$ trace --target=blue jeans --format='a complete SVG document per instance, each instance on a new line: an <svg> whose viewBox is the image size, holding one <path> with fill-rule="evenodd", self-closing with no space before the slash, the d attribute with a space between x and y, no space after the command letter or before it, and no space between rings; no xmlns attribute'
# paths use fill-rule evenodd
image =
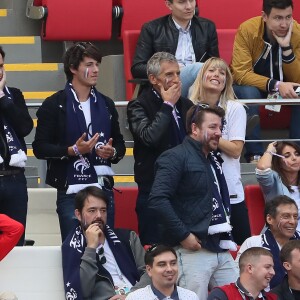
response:
<svg viewBox="0 0 300 300"><path fill-rule="evenodd" d="M185 249L181 246L175 247L178 258L178 266L179 272L178 281L178 285L193 291L197 294L200 300L206 300L208 295L208 290L210 290L214 287L221 286L235 282L238 277L238 268L229 251L218 253L211 252L203 248L197 251L193 251Z"/></svg>
<svg viewBox="0 0 300 300"><path fill-rule="evenodd" d="M20 174L8 176L0 176L0 213L5 214L15 220L18 221L24 225L24 229L26 227L27 207L28 201L27 186L27 182L24 173L20 173ZM20 246L24 246L25 232L20 239L17 245Z"/></svg>
<svg viewBox="0 0 300 300"><path fill-rule="evenodd" d="M184 97L188 97L189 88L192 86L200 70L203 65L203 63L197 62L195 63L186 65L180 69L180 76L182 84L182 90L181 95Z"/></svg>
<svg viewBox="0 0 300 300"><path fill-rule="evenodd" d="M75 202L74 202L76 194L66 194L66 191L57 191L57 207L56 211L58 215L60 227L62 243L68 235L74 228L78 223L78 221L75 215ZM113 228L114 222L114 199L112 190L105 189L103 186L102 188L109 200L109 204L107 208L107 224Z"/></svg>
<svg viewBox="0 0 300 300"><path fill-rule="evenodd" d="M142 191L139 189L136 206L136 210L138 221L139 238L143 246L145 245L149 245L153 244L160 243L159 228L159 220L153 212L148 209L147 204L150 192Z"/></svg>
<svg viewBox="0 0 300 300"><path fill-rule="evenodd" d="M233 85L234 91L238 99L262 99L267 98L267 93L261 91L255 87L249 86ZM249 142L245 144L245 158L248 162L251 156L256 155L263 155L264 151L262 143L253 142L255 143ZM261 128L259 123L245 139L248 140L260 140L261 136ZM259 115L259 105L250 105L247 107L245 107L248 117L255 115Z"/></svg>

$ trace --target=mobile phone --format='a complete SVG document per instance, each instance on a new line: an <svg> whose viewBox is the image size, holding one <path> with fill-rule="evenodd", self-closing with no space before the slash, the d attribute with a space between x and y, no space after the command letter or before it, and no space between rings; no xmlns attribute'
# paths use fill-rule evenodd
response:
<svg viewBox="0 0 300 300"><path fill-rule="evenodd" d="M295 91L298 96L300 95L300 87L299 86L295 86L293 87Z"/></svg>

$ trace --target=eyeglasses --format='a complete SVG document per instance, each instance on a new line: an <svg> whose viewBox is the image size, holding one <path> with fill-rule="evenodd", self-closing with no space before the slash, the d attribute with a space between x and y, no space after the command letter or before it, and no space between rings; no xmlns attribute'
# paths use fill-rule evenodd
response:
<svg viewBox="0 0 300 300"><path fill-rule="evenodd" d="M84 50L86 50L86 48L90 47L88 46L92 46L94 45L90 42L78 42L75 47L75 48L78 47Z"/></svg>
<svg viewBox="0 0 300 300"><path fill-rule="evenodd" d="M196 122L195 121L198 111L199 112L202 108L202 110L207 109L210 107L208 104L202 103L204 104L200 103L198 104L197 105L197 106L194 111L191 118L191 124Z"/></svg>
<svg viewBox="0 0 300 300"><path fill-rule="evenodd" d="M102 265L106 263L107 261L106 257L104 255L104 248L102 247L100 247L97 252L97 257L96 255L97 262L98 262Z"/></svg>
<svg viewBox="0 0 300 300"><path fill-rule="evenodd" d="M146 251L148 253L152 252L153 251L157 248L159 244L154 244L150 246Z"/></svg>

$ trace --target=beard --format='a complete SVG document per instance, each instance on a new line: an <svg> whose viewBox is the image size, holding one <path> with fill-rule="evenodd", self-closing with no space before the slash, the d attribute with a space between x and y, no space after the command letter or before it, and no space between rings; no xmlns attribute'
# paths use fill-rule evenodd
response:
<svg viewBox="0 0 300 300"><path fill-rule="evenodd" d="M88 227L92 224L97 224L99 228L103 231L105 227L105 224L102 219L98 218L100 219L93 220L91 223L87 223L85 218L82 218L82 220L81 225L84 231L86 231Z"/></svg>

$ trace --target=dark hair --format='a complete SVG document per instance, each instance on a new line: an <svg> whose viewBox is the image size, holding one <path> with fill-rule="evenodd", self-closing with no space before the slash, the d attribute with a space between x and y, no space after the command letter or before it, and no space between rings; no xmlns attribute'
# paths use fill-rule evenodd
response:
<svg viewBox="0 0 300 300"><path fill-rule="evenodd" d="M269 256L273 258L273 257L272 253L268 250L262 247L252 247L250 248L249 248L242 253L239 259L239 265L240 273L242 273L243 272L245 267L248 263L252 263L256 260L261 256Z"/></svg>
<svg viewBox="0 0 300 300"><path fill-rule="evenodd" d="M291 192L293 192L290 185L289 186L288 180L286 176L283 171L282 166L282 158L277 156L273 156L272 159L272 169L277 172L281 179L283 183L288 189ZM283 149L285 146L289 146L295 149L299 154L300 156L300 147L297 143L288 141L280 141L279 143L278 141L275 147L278 154L282 155ZM298 172L298 175L297 184L300 189L300 169Z"/></svg>
<svg viewBox="0 0 300 300"><path fill-rule="evenodd" d="M187 134L192 134L192 130L191 126L193 122L194 123L200 128L202 124L204 121L204 117L206 113L210 113L214 114L218 116L222 119L222 123L223 123L223 119L225 115L225 111L221 107L215 106L216 107L211 107L207 104L200 104L192 106L187 112L186 119L186 128Z"/></svg>
<svg viewBox="0 0 300 300"><path fill-rule="evenodd" d="M264 213L265 221L266 221L266 225L269 226L269 225L267 222L267 215L269 215L273 218L276 218L278 211L277 212L277 207L281 205L295 205L298 211L298 207L295 201L289 197L285 195L280 195L275 197L271 200L266 202Z"/></svg>
<svg viewBox="0 0 300 300"><path fill-rule="evenodd" d="M1 45L0 47L0 55L1 53L3 60L5 57L5 53Z"/></svg>
<svg viewBox="0 0 300 300"><path fill-rule="evenodd" d="M88 186L77 193L75 197L75 209L76 209L81 213L84 206L85 202L89 196L93 196L102 200L108 205L108 199L104 191L99 188L95 186Z"/></svg>
<svg viewBox="0 0 300 300"><path fill-rule="evenodd" d="M283 9L287 8L291 6L293 10L293 1L291 0L263 0L263 9L262 9L267 16L269 16L271 12L272 8Z"/></svg>
<svg viewBox="0 0 300 300"><path fill-rule="evenodd" d="M73 78L73 74L70 69L71 68L78 69L80 62L82 62L85 57L88 57L94 59L98 62L101 63L102 57L100 53L98 48L91 43L87 42L79 42L69 48L66 52L64 56L64 71L66 75L68 81L71 81Z"/></svg>
<svg viewBox="0 0 300 300"><path fill-rule="evenodd" d="M166 252L172 252L176 258L177 260L177 256L176 252L173 247L168 246L160 244L158 245L155 244L149 248L146 252L145 257L144 256L145 265L153 266L154 258L159 255Z"/></svg>
<svg viewBox="0 0 300 300"><path fill-rule="evenodd" d="M292 241L288 241L282 248L280 252L280 259L282 263L287 262L291 262L291 253L294 249L298 249L300 252L300 240L290 240Z"/></svg>

